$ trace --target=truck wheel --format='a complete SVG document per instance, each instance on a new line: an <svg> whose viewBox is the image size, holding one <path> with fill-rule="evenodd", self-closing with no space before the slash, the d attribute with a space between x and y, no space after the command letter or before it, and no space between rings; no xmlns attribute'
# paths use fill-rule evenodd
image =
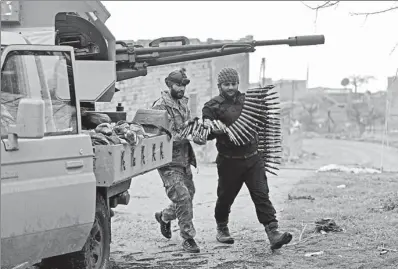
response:
<svg viewBox="0 0 398 269"><path fill-rule="evenodd" d="M97 194L95 220L89 236L82 250L78 252L50 258L43 260L42 264L44 268L59 269L108 269L109 265L110 249L110 244L111 242L110 237L111 233L110 216L105 199L99 194Z"/></svg>

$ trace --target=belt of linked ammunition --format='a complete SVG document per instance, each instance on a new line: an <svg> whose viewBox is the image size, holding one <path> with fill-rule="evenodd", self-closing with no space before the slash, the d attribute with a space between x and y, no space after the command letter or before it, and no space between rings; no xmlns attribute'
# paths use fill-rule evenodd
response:
<svg viewBox="0 0 398 269"><path fill-rule="evenodd" d="M207 139L209 134L215 130L219 130L226 134L233 143L238 146L245 146L251 144L253 139L258 138L258 147L257 151L247 155L238 156L223 154L219 155L231 159L246 159L258 154L263 159L266 172L276 175L272 170L280 170L274 164L280 165L282 157L281 142L282 138L281 134L280 109L277 105L279 105L277 92L270 92L274 89L274 85L268 85L266 86L247 90L240 115L231 125L227 126L219 120L214 120L205 125L198 118L192 123L187 126L182 132L181 136L186 137L190 135L202 138Z"/></svg>
<svg viewBox="0 0 398 269"><path fill-rule="evenodd" d="M276 92L270 92L274 89L274 85L268 85L266 86L247 90L240 115L232 124L224 128L223 128L232 142L237 146L248 145L254 138L258 137L258 153L263 159L266 172L276 175L272 170L280 170L273 164L280 164L282 150L281 149L281 125L279 116L280 114L279 110ZM226 156L223 154L226 158L241 159L250 158L250 156Z"/></svg>

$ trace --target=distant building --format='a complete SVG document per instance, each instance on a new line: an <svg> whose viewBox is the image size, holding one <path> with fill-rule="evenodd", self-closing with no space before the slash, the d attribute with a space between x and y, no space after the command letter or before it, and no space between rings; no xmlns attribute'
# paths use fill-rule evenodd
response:
<svg viewBox="0 0 398 269"><path fill-rule="evenodd" d="M280 100L283 101L292 101L296 100L301 97L307 93L307 80L286 80L283 79L272 82L275 86L275 90L279 92Z"/></svg>
<svg viewBox="0 0 398 269"><path fill-rule="evenodd" d="M348 88L337 88L319 87L315 87L313 88L309 88L308 91L310 93L321 93L325 94L325 98L326 98L333 104L337 106L342 108L346 106L347 105L351 104L352 100L352 90Z"/></svg>
<svg viewBox="0 0 398 269"><path fill-rule="evenodd" d="M267 85L271 84L275 86L275 91L279 92L279 97L281 102L284 102L296 100L306 94L307 90L306 85L307 87L307 81L305 80L287 80L283 79L279 80L274 80L267 78L265 82ZM257 87L259 86L259 82L255 82L257 83L251 83L250 86L252 88Z"/></svg>

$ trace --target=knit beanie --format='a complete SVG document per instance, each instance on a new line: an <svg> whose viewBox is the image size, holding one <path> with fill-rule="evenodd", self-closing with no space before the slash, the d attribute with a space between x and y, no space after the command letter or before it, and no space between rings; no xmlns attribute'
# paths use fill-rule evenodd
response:
<svg viewBox="0 0 398 269"><path fill-rule="evenodd" d="M221 69L221 70L218 75L218 85L222 84L223 83L239 83L239 75L237 71L235 69L226 67L226 68Z"/></svg>

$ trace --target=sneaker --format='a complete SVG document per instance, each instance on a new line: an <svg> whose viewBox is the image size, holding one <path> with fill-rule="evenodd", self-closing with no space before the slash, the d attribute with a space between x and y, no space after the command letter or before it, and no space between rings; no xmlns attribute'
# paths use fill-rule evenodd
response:
<svg viewBox="0 0 398 269"><path fill-rule="evenodd" d="M184 241L182 245L183 249L188 252L193 253L199 253L200 251L200 249L196 243L194 239L190 238L185 240Z"/></svg>
<svg viewBox="0 0 398 269"><path fill-rule="evenodd" d="M155 218L160 225L160 230L162 234L165 238L170 239L172 237L171 228L171 222L169 222L167 223L162 220L162 213L160 212L156 212L155 214Z"/></svg>

